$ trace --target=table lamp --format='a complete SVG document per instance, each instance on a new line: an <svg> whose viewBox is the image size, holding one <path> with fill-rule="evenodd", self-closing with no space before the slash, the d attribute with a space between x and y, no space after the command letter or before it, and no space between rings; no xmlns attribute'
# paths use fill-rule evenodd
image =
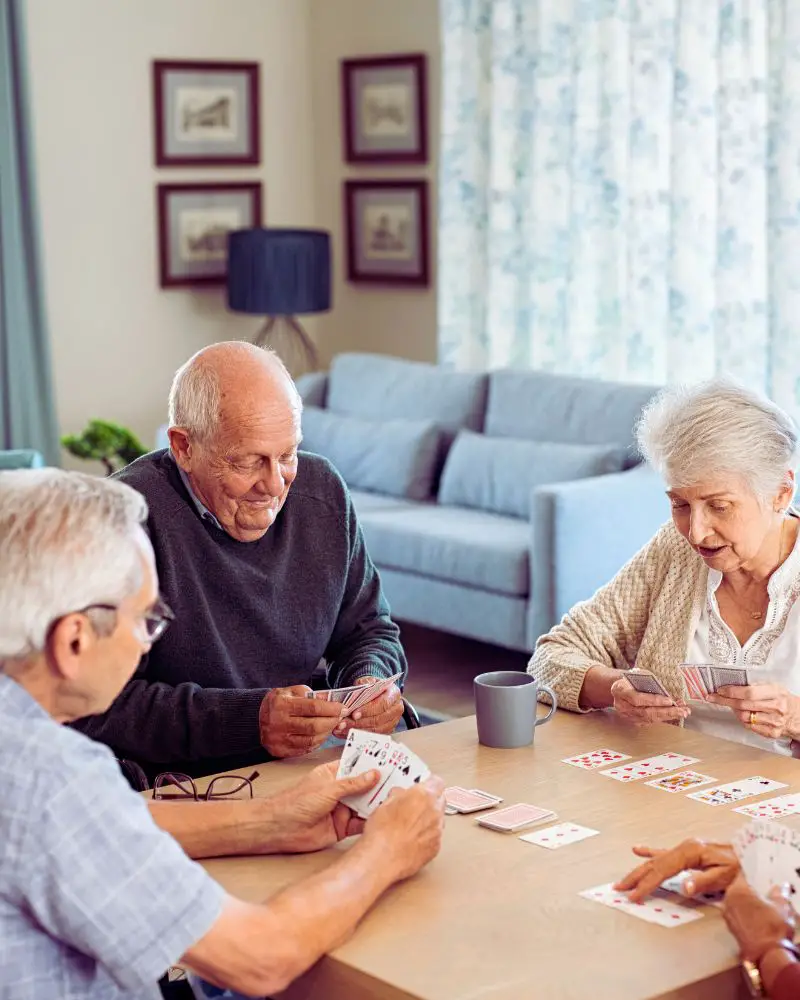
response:
<svg viewBox="0 0 800 1000"><path fill-rule="evenodd" d="M281 228L255 228L233 231L229 234L228 251L228 307L233 311L268 317L253 339L256 344L273 348L289 364L288 354L303 354L307 368L318 367L318 356L316 346L298 320L296 315L326 311L331 307L331 267L330 234L324 230Z"/></svg>

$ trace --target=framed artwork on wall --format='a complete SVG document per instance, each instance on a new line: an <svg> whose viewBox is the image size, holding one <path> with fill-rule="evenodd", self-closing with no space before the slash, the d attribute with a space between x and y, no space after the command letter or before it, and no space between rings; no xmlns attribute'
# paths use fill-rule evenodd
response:
<svg viewBox="0 0 800 1000"><path fill-rule="evenodd" d="M184 166L254 165L260 163L259 96L259 64L244 62L158 61L153 61L153 86L155 149L155 163L159 167Z"/></svg>
<svg viewBox="0 0 800 1000"><path fill-rule="evenodd" d="M427 89L426 72L427 60L425 54L409 54L343 59L341 69L344 151L348 163L394 164L427 162Z"/></svg>
<svg viewBox="0 0 800 1000"><path fill-rule="evenodd" d="M206 183L160 184L157 188L158 238L160 286L164 288L200 284L224 284L227 274L227 237L231 230L262 226L262 197L261 184L257 182L229 183Z"/></svg>
<svg viewBox="0 0 800 1000"><path fill-rule="evenodd" d="M344 207L347 238L347 275L349 281L412 286L429 286L428 184L426 180L350 180L344 184Z"/></svg>

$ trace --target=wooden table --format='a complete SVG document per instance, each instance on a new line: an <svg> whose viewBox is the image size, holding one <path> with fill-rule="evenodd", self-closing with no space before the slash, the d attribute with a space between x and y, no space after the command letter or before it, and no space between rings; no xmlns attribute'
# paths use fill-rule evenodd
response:
<svg viewBox="0 0 800 1000"><path fill-rule="evenodd" d="M479 746L473 717L401 734L401 738L450 784L482 788L502 795L507 805L521 800L555 809L560 820L574 821L601 831L598 836L552 852L476 826L474 816L448 816L441 855L419 875L389 892L363 922L352 939L302 977L283 995L289 1000L531 1000L654 1000L660 998L719 1000L741 996L736 947L717 909L703 905L704 919L673 929L660 928L579 897L579 891L620 878L635 862L630 845L671 846L688 835L727 840L747 819L729 807L713 807L636 782L628 785L561 763L562 758L607 747L641 758L671 749L701 759L695 768L724 782L759 774L785 782L794 790L800 789L800 762L666 725L637 729L608 713L579 716L559 711L550 725L538 731L535 748L493 750ZM206 862L207 870L231 892L254 902L330 863L331 851L305 856L227 859ZM297 780L308 769L337 754L329 752L263 766L256 794L268 794ZM783 821L800 828L800 817Z"/></svg>

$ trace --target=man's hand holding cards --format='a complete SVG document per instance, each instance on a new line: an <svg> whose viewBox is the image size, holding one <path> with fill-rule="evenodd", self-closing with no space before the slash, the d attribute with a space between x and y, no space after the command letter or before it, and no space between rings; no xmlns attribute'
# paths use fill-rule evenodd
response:
<svg viewBox="0 0 800 1000"><path fill-rule="evenodd" d="M343 802L359 816L366 819L386 800L394 789L408 788L425 781L431 775L428 767L410 750L386 736L351 728L341 757L337 777L342 778L353 777L372 770L379 772L379 781L365 793L345 798Z"/></svg>
<svg viewBox="0 0 800 1000"><path fill-rule="evenodd" d="M389 733L393 731L402 716L403 710L402 696L398 684L402 677L402 671L388 678L363 677L350 686L313 692L308 696L321 700L342 704L340 720L334 731L335 736L344 738L356 722L361 722L364 729L379 733Z"/></svg>

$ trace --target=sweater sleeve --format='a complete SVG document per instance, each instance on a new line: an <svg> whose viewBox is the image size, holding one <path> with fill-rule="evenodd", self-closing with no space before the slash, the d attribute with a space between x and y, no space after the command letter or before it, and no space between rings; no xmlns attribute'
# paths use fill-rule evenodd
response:
<svg viewBox="0 0 800 1000"><path fill-rule="evenodd" d="M771 1000L796 1000L800 995L800 963L795 962L781 970L776 978L770 993Z"/></svg>
<svg viewBox="0 0 800 1000"><path fill-rule="evenodd" d="M89 737L113 747L117 754L153 763L195 760L247 753L260 748L259 711L261 702L269 689L245 689L204 688L190 681L174 685L148 679L148 656L140 662L137 672L106 713L80 720L72 725Z"/></svg>
<svg viewBox="0 0 800 1000"><path fill-rule="evenodd" d="M407 664L396 624L392 621L388 604L383 593L378 573L368 553L354 507L348 493L346 493L346 519L349 542L349 557L343 597L336 623L325 653L329 666L327 679L330 687L345 686L364 676L388 677L402 671L401 687L405 679Z"/></svg>
<svg viewBox="0 0 800 1000"><path fill-rule="evenodd" d="M559 707L580 712L579 699L586 672L595 665L627 670L633 666L647 623L652 599L660 578L661 557L667 528L662 528L653 539L630 560L610 582L603 587L589 600L575 605L557 625L539 639L527 669L539 682L553 687Z"/></svg>

